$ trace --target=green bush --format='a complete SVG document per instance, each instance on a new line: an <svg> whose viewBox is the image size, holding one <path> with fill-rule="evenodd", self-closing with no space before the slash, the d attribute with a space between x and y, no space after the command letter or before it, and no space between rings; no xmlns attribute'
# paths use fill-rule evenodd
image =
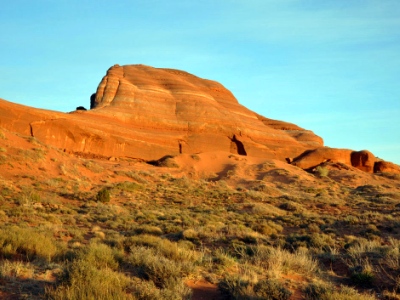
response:
<svg viewBox="0 0 400 300"><path fill-rule="evenodd" d="M304 290L305 299L310 300L319 300L325 297L329 294L332 294L334 290L332 286L325 283L316 282L312 282L307 285Z"/></svg>
<svg viewBox="0 0 400 300"><path fill-rule="evenodd" d="M110 202L110 193L108 189L107 188L103 188L97 193L96 198L97 201L104 203Z"/></svg>
<svg viewBox="0 0 400 300"><path fill-rule="evenodd" d="M131 247L131 253L126 262L132 267L136 269L136 271L140 278L153 281L156 286L160 288L166 288L171 280L182 280L182 278L190 273L193 269L193 264L184 262L174 261L158 254L155 250L143 247Z"/></svg>
<svg viewBox="0 0 400 300"><path fill-rule="evenodd" d="M86 247L80 251L77 258L84 260L88 262L92 265L98 268L109 268L113 270L118 270L118 263L115 258L113 251L110 247L104 244L100 243L92 243L87 247Z"/></svg>
<svg viewBox="0 0 400 300"><path fill-rule="evenodd" d="M236 276L232 275L228 275L218 282L218 288L222 295L228 299L249 299L250 294L252 294L252 290L248 281L241 278L237 275Z"/></svg>
<svg viewBox="0 0 400 300"><path fill-rule="evenodd" d="M260 297L261 299L270 300L285 300L289 299L292 293L292 292L283 286L280 282L273 280L263 280L261 281L260 281L255 285L253 289L257 297Z"/></svg>
<svg viewBox="0 0 400 300"><path fill-rule="evenodd" d="M250 281L238 275L226 275L218 284L218 288L223 295L229 299L250 299L277 300L285 300L289 299L292 293L280 283L274 280L268 280L268 279L259 281L256 283Z"/></svg>
<svg viewBox="0 0 400 300"><path fill-rule="evenodd" d="M157 288L153 282L144 280L137 279L132 287L132 293L137 299L142 300L162 300L166 299L171 300L190 300L192 295L191 289L186 286L181 280L177 281L171 280L166 284L166 287L161 289Z"/></svg>
<svg viewBox="0 0 400 300"><path fill-rule="evenodd" d="M374 274L371 270L367 269L363 269L359 266L356 267L351 269L351 275L350 277L353 283L358 286L365 287L369 287L372 285L374 278Z"/></svg>
<svg viewBox="0 0 400 300"><path fill-rule="evenodd" d="M315 170L319 177L327 177L329 174L329 169L325 168L327 167L317 166L317 168Z"/></svg>
<svg viewBox="0 0 400 300"><path fill-rule="evenodd" d="M86 299L106 300L111 299L118 299L122 300L129 299L135 299L132 295L128 294L127 290L131 283L129 277L114 271L108 268L99 268L92 263L94 262L83 259L76 259L71 263L66 272L66 276L62 279L60 284L55 288L49 288L46 290L46 294L49 299L71 300Z"/></svg>
<svg viewBox="0 0 400 300"><path fill-rule="evenodd" d="M58 248L54 239L46 235L34 228L26 227L27 228L11 227L0 229L0 255L4 257L11 257L14 255L19 254L25 256L29 260L37 258L51 261L58 253Z"/></svg>
<svg viewBox="0 0 400 300"><path fill-rule="evenodd" d="M314 282L308 284L304 290L304 298L307 300L372 300L377 299L373 295L363 294L358 293L355 289L343 285L336 289L330 284L318 282Z"/></svg>

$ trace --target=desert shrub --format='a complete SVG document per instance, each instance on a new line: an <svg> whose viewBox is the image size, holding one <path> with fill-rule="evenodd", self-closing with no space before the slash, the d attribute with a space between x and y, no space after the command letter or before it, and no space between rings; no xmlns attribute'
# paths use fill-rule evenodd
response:
<svg viewBox="0 0 400 300"><path fill-rule="evenodd" d="M374 296L366 294L361 294L354 289L350 287L341 285L340 288L336 290L331 284L318 282L312 282L305 287L304 292L305 299L310 300L372 300L376 299Z"/></svg>
<svg viewBox="0 0 400 300"><path fill-rule="evenodd" d="M10 257L17 254L23 255L30 260L37 258L51 261L58 253L58 247L54 240L36 229L27 227L23 228L16 227L11 227L0 229L0 254L4 257Z"/></svg>
<svg viewBox="0 0 400 300"><path fill-rule="evenodd" d="M255 231L265 235L269 235L276 234L282 232L283 228L282 226L278 224L271 221L267 221L260 224L257 224L253 225L252 229L255 230Z"/></svg>
<svg viewBox="0 0 400 300"><path fill-rule="evenodd" d="M230 255L223 250L221 249L217 249L212 257L213 263L218 265L222 268L224 269L227 268L231 268L238 265L238 262Z"/></svg>
<svg viewBox="0 0 400 300"><path fill-rule="evenodd" d="M8 221L8 217L6 213L7 212L5 212L2 210L0 210L0 222L6 222ZM2 197L0 194L0 202Z"/></svg>
<svg viewBox="0 0 400 300"><path fill-rule="evenodd" d="M146 234L158 236L163 234L163 233L162 229L156 226L148 225L141 225L134 228L133 227L133 231L137 234Z"/></svg>
<svg viewBox="0 0 400 300"><path fill-rule="evenodd" d="M218 284L218 288L224 296L230 299L247 299L249 300L254 299L277 300L285 300L289 299L292 293L281 283L275 280L270 280L268 279L255 282L246 276L234 275L226 275Z"/></svg>
<svg viewBox="0 0 400 300"><path fill-rule="evenodd" d="M34 148L30 149L25 149L27 150L19 149L17 154L28 160L33 160L31 161L37 162L44 159L45 156L47 152L44 149L40 148Z"/></svg>
<svg viewBox="0 0 400 300"><path fill-rule="evenodd" d="M31 263L27 262L4 260L0 262L0 278L32 278L34 274L35 270L33 265Z"/></svg>
<svg viewBox="0 0 400 300"><path fill-rule="evenodd" d="M46 296L51 299L97 299L101 300L116 299L135 299L132 295L128 294L127 290L131 283L130 278L109 268L99 268L90 261L83 259L75 259L68 267L64 276L57 287L51 287L46 289Z"/></svg>
<svg viewBox="0 0 400 300"><path fill-rule="evenodd" d="M2 154L1 156L0 154L0 165L5 164L7 161L7 156Z"/></svg>
<svg viewBox="0 0 400 300"><path fill-rule="evenodd" d="M110 202L110 193L108 189L107 188L103 188L97 193L96 197L96 201L98 201L104 203Z"/></svg>
<svg viewBox="0 0 400 300"><path fill-rule="evenodd" d="M369 263L364 264L366 265L358 265L354 267L350 268L350 278L353 283L358 286L364 287L368 287L372 285L375 276L372 268L369 264Z"/></svg>
<svg viewBox="0 0 400 300"><path fill-rule="evenodd" d="M174 261L161 255L154 249L139 246L131 248L131 253L126 260L130 267L134 268L136 271L138 276L146 280L151 280L158 288L166 288L171 280L182 280L183 277L189 274L189 272L193 270L193 264L182 261Z"/></svg>
<svg viewBox="0 0 400 300"><path fill-rule="evenodd" d="M181 236L182 234L182 238L190 241L194 241L194 242L198 240L199 234L196 230L189 228L191 229L187 229L183 231L182 230Z"/></svg>
<svg viewBox="0 0 400 300"><path fill-rule="evenodd" d="M166 299L173 300L187 300L191 299L192 292L191 289L186 286L182 280L175 281L173 280L168 281L165 288L160 289L151 281L137 279L134 284L131 288L132 292L136 299L143 300L162 300Z"/></svg>
<svg viewBox="0 0 400 300"><path fill-rule="evenodd" d="M310 235L309 243L309 247L310 246L317 248L322 248L327 249L335 244L335 240L329 235L321 233L314 233Z"/></svg>
<svg viewBox="0 0 400 300"><path fill-rule="evenodd" d="M118 175L123 175L135 180L136 181L140 183L145 184L149 182L144 178L141 176L146 174L147 173L143 174L139 173L135 171L125 171L127 172L116 171L115 173Z"/></svg>
<svg viewBox="0 0 400 300"><path fill-rule="evenodd" d="M174 261L189 261L192 263L196 262L200 257L197 252L179 247L177 243L168 240L164 238L154 236L145 234L126 238L124 242L124 246L128 251L132 251L135 246L143 246L153 248L159 254L165 257Z"/></svg>
<svg viewBox="0 0 400 300"><path fill-rule="evenodd" d="M328 169L325 167L321 166L317 166L315 170L316 174L320 177L327 177L329 174L329 169Z"/></svg>
<svg viewBox="0 0 400 300"><path fill-rule="evenodd" d="M260 299L273 300L285 300L289 299L292 293L285 287L279 282L274 280L263 280L258 282L254 286L253 290L254 290L256 296L262 298Z"/></svg>
<svg viewBox="0 0 400 300"><path fill-rule="evenodd" d="M319 226L316 224L309 224L308 227L308 231L312 233L319 233L321 231Z"/></svg>
<svg viewBox="0 0 400 300"><path fill-rule="evenodd" d="M318 269L318 264L305 249L299 249L293 253L283 249L260 245L258 246L252 246L252 252L248 260L253 264L264 268L271 278L275 277L279 277L281 273L286 274L290 272L309 276L313 275Z"/></svg>
<svg viewBox="0 0 400 300"><path fill-rule="evenodd" d="M104 168L100 165L99 165L93 161L85 161L83 165L89 170L93 172L94 173L100 173L104 171Z"/></svg>
<svg viewBox="0 0 400 300"><path fill-rule="evenodd" d="M400 180L400 174L393 173L387 172L380 172L382 173L377 173L378 176L382 176L390 179L396 180ZM1 135L0 137L1 139Z"/></svg>
<svg viewBox="0 0 400 300"><path fill-rule="evenodd" d="M265 198L265 194L262 192L254 190L249 190L245 192L245 195L250 198L254 200L258 200L261 201Z"/></svg>
<svg viewBox="0 0 400 300"><path fill-rule="evenodd" d="M115 185L113 189L116 190L121 190L127 192L134 192L140 189L141 189L142 186L139 184L135 182L134 182L124 181L126 182L121 182Z"/></svg>
<svg viewBox="0 0 400 300"><path fill-rule="evenodd" d="M319 300L325 297L327 297L327 295L332 294L334 290L333 286L330 285L326 283L318 282L310 282L304 289L304 293L305 299L310 300Z"/></svg>
<svg viewBox="0 0 400 300"><path fill-rule="evenodd" d="M185 285L182 279L169 279L166 283L165 288L161 290L161 296L160 300L162 299L181 300L188 300L192 298L192 290Z"/></svg>
<svg viewBox="0 0 400 300"><path fill-rule="evenodd" d="M280 208L287 211L294 212L301 212L303 209L301 205L297 203L292 201L288 201L288 202L283 203L278 207Z"/></svg>
<svg viewBox="0 0 400 300"><path fill-rule="evenodd" d="M285 215L286 213L286 211L280 209L270 204L266 203L254 203L252 206L252 212L259 215L271 215L276 216Z"/></svg>
<svg viewBox="0 0 400 300"><path fill-rule="evenodd" d="M114 252L110 247L105 244L99 243L95 243L91 242L87 247L83 248L79 254L78 253L78 258L83 260L98 268L98 269L103 268L108 268L114 270L118 270L118 263L115 259Z"/></svg>
<svg viewBox="0 0 400 300"><path fill-rule="evenodd" d="M379 235L379 229L375 226L377 225L372 224L368 224L364 232L366 236L368 236L372 234Z"/></svg>
<svg viewBox="0 0 400 300"><path fill-rule="evenodd" d="M290 249L297 249L301 247L308 248L310 244L311 239L312 238L308 235L291 234L286 237L286 241L285 248Z"/></svg>
<svg viewBox="0 0 400 300"><path fill-rule="evenodd" d="M252 293L252 289L248 280L246 280L237 275L227 275L218 282L218 288L222 295L229 299L249 299Z"/></svg>

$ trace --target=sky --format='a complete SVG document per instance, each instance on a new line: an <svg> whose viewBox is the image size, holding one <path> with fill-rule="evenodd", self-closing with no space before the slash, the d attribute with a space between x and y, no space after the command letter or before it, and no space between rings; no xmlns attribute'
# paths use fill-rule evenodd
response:
<svg viewBox="0 0 400 300"><path fill-rule="evenodd" d="M149 0L3 0L0 11L0 98L30 106L65 112L72 111L78 106L90 107L90 95L95 92L99 83L109 67L115 64L146 64L154 67L181 69L200 77L218 81L231 91L241 104L266 117L290 122L312 131L323 138L326 146L358 150L367 149L380 158L400 164L400 0Z"/></svg>

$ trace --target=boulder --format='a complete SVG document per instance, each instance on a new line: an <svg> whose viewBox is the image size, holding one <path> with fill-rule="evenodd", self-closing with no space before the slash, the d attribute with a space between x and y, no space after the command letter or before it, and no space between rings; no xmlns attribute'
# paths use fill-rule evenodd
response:
<svg viewBox="0 0 400 300"><path fill-rule="evenodd" d="M354 151L347 149L340 149L325 147L321 147L316 149L306 151L299 156L295 158L291 164L299 167L303 169L312 169L325 162L329 161L341 163L348 165L351 165L351 153Z"/></svg>
<svg viewBox="0 0 400 300"><path fill-rule="evenodd" d="M374 165L374 172L377 173L379 172L384 173L391 173L400 174L400 166L390 162L384 161L376 161Z"/></svg>
<svg viewBox="0 0 400 300"><path fill-rule="evenodd" d="M361 150L363 151L355 151L351 153L351 165L356 168L369 173L373 173L374 171L374 166L376 159L374 155L370 152L366 150Z"/></svg>

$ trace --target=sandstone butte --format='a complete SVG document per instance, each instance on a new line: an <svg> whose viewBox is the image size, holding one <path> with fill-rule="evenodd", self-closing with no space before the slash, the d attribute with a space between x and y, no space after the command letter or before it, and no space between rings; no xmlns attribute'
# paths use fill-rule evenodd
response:
<svg viewBox="0 0 400 300"><path fill-rule="evenodd" d="M33 108L0 100L0 126L8 130L33 137L44 143L63 149L68 152L81 153L104 157L127 157L148 160L156 160L168 155L188 154L213 151L221 151L270 159L285 160L304 169L310 169L326 161L338 161L355 167L367 172L389 171L394 172L400 171L396 164L378 161L371 152L328 148L323 146L323 140L312 132L290 123L265 118L241 105L229 90L217 82L200 78L183 71L157 68L141 65L114 66L107 71L90 100L90 110L86 111L79 110L69 113L64 113Z"/></svg>

